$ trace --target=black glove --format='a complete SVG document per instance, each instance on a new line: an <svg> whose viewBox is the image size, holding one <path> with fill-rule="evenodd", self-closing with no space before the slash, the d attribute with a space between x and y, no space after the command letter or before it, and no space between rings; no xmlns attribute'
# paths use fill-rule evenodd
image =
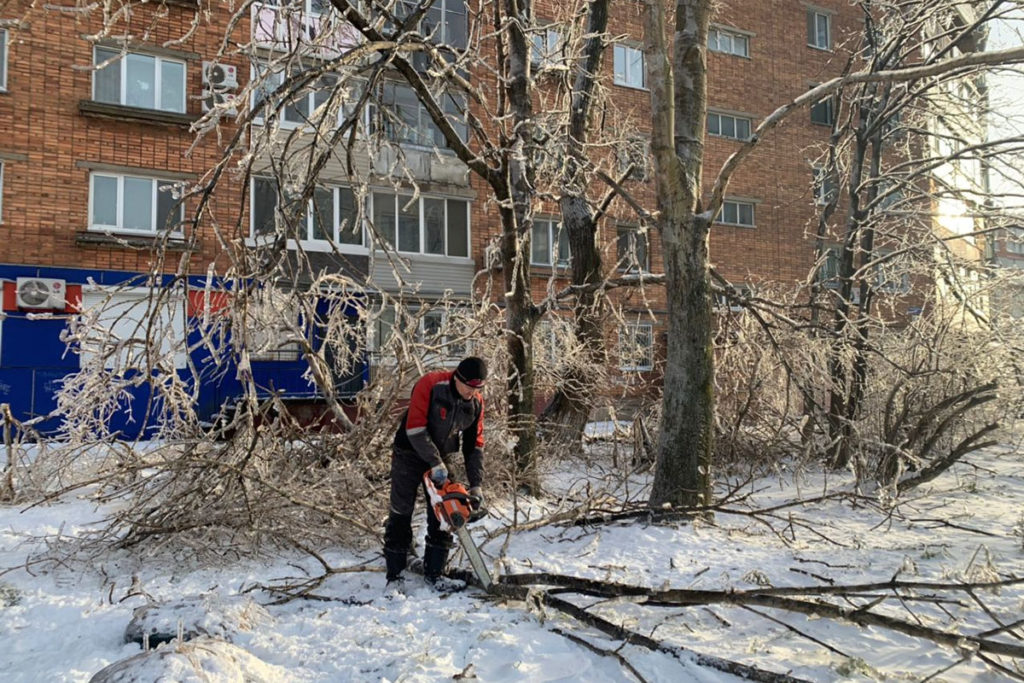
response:
<svg viewBox="0 0 1024 683"><path fill-rule="evenodd" d="M484 518L487 514L487 510L483 507L484 499L481 488L482 487L476 486L468 490L471 513L468 522L472 523Z"/></svg>

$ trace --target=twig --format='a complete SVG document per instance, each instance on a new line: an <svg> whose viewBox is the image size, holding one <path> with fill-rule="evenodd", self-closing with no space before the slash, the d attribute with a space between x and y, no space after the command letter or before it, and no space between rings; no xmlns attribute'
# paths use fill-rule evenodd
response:
<svg viewBox="0 0 1024 683"><path fill-rule="evenodd" d="M601 648L591 643L583 638L558 628L551 628L552 632L560 635L600 655L612 657L616 658L624 668L634 675L637 679L643 683L647 683L647 681L626 658L618 652Z"/></svg>
<svg viewBox="0 0 1024 683"><path fill-rule="evenodd" d="M812 636L781 620L745 605L739 606L745 610L753 613L762 618L772 622L836 654L848 659L853 659L851 656L832 646Z"/></svg>
<svg viewBox="0 0 1024 683"><path fill-rule="evenodd" d="M930 518L911 518L906 521L921 523L929 523L935 525L927 528L947 527L970 532L996 538L1005 538L1005 535L956 524L944 519Z"/></svg>

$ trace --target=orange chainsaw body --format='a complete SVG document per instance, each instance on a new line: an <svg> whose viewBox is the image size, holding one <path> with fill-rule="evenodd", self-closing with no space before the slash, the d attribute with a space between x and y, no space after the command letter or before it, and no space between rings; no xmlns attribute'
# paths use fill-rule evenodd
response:
<svg viewBox="0 0 1024 683"><path fill-rule="evenodd" d="M430 495L430 501L434 509L435 515L446 524L454 529L458 529L465 525L470 518L471 512L470 499L466 487L462 484L449 480L440 488L435 486L428 476L424 478Z"/></svg>

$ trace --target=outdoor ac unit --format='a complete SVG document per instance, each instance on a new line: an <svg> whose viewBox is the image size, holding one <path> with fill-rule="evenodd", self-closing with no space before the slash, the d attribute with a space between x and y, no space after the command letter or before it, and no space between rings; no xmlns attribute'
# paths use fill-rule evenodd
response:
<svg viewBox="0 0 1024 683"><path fill-rule="evenodd" d="M31 278L21 277L16 279L16 303L19 308L28 309L63 310L66 306L66 290L65 281L61 279L43 278Z"/></svg>
<svg viewBox="0 0 1024 683"><path fill-rule="evenodd" d="M237 68L234 66L221 64L213 62L205 61L202 64L202 80L204 89L218 91L227 90L231 90L237 87Z"/></svg>
<svg viewBox="0 0 1024 683"><path fill-rule="evenodd" d="M207 90L203 90L201 103L203 112L207 112L215 108L219 104L227 103L228 106L225 112L228 115L233 115L237 113L234 103L236 96L231 93Z"/></svg>

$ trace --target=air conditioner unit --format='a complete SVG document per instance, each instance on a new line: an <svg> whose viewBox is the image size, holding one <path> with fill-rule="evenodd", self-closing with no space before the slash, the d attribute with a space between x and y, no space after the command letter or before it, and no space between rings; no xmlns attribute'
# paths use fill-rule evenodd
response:
<svg viewBox="0 0 1024 683"><path fill-rule="evenodd" d="M63 310L66 306L66 285L63 279L22 277L16 279L16 303L19 308L41 310Z"/></svg>
<svg viewBox="0 0 1024 683"><path fill-rule="evenodd" d="M237 68L234 66L221 64L214 62L204 61L202 64L202 80L204 89L213 90L230 90L236 88L238 84L237 77Z"/></svg>
<svg viewBox="0 0 1024 683"><path fill-rule="evenodd" d="M226 105L225 114L230 115L235 115L237 111L234 104L236 98L235 94L213 90L204 89L202 93L201 107L203 112L207 112L213 109L218 105Z"/></svg>

